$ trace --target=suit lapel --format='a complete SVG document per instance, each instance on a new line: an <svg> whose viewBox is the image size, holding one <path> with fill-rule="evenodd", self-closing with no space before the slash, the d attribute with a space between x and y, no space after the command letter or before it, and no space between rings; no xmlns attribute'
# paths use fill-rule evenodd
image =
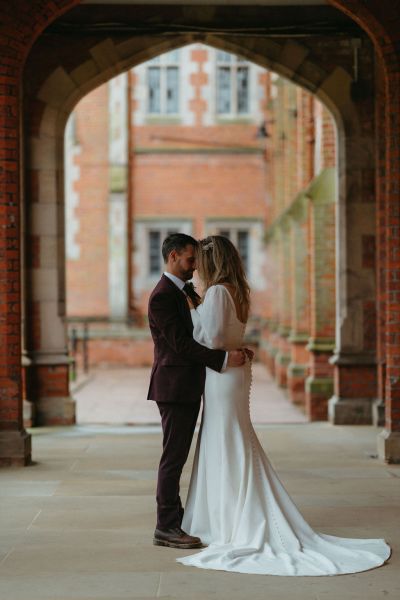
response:
<svg viewBox="0 0 400 600"><path fill-rule="evenodd" d="M192 321L189 307L184 294L170 279L163 274L162 279L168 287L175 295L177 299L181 314L186 325L191 335L193 334L193 325Z"/></svg>

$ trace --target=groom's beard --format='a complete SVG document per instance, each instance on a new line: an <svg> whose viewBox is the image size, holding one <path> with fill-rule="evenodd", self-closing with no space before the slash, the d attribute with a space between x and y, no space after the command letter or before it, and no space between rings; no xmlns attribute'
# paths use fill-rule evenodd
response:
<svg viewBox="0 0 400 600"><path fill-rule="evenodd" d="M188 281L193 278L194 270L190 270L188 271L183 271L181 275L181 279L186 282L187 281Z"/></svg>

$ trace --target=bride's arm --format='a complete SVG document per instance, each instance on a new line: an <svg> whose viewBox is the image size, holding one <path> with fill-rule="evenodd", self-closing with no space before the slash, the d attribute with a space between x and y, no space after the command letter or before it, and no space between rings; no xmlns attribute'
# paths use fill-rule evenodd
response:
<svg viewBox="0 0 400 600"><path fill-rule="evenodd" d="M227 295L229 292L221 285L210 287L205 296L202 304L196 309L191 309L192 318L194 326L193 336L196 341L209 347L209 348L222 349L225 347L225 343L226 329L232 308L232 304Z"/></svg>

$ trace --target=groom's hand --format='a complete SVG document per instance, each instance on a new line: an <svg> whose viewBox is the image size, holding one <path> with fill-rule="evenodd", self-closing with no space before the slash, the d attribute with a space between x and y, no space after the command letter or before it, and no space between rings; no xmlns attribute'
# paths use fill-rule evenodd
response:
<svg viewBox="0 0 400 600"><path fill-rule="evenodd" d="M228 356L227 367L237 367L242 366L245 362L245 353L244 351L239 349L239 350L228 351Z"/></svg>

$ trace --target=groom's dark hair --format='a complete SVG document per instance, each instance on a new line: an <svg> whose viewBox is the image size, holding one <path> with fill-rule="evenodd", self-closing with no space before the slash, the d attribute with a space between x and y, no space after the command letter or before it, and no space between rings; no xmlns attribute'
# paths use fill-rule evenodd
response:
<svg viewBox="0 0 400 600"><path fill-rule="evenodd" d="M168 260L169 255L171 251L175 250L179 253L183 250L189 245L196 247L199 243L194 238L189 235L181 233L172 233L165 238L162 245L162 253L165 264Z"/></svg>

